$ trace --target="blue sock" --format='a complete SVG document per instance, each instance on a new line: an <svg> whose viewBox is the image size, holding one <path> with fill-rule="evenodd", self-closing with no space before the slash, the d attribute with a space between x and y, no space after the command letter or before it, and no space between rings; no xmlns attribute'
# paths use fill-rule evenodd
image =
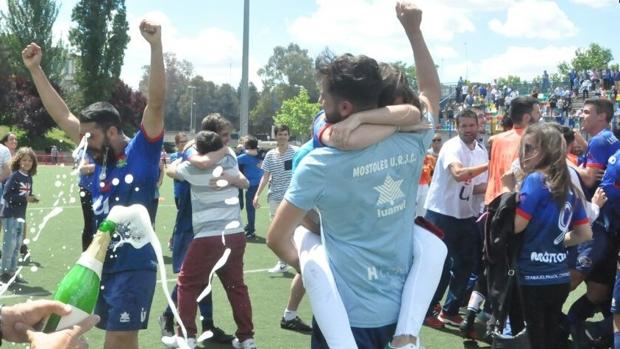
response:
<svg viewBox="0 0 620 349"><path fill-rule="evenodd" d="M620 332L615 332L614 335L614 349L620 349Z"/></svg>

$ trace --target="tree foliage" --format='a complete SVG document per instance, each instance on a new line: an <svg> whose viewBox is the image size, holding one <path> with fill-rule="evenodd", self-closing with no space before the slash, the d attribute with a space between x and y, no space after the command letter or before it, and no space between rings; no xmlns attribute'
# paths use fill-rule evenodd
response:
<svg viewBox="0 0 620 349"><path fill-rule="evenodd" d="M594 69L602 69L607 68L609 64L614 58L610 49L603 47L596 43L591 43L588 49L580 48L575 51L575 57L572 59L570 64L566 62L561 62L558 66L558 71L563 75L568 75L568 74L572 68L579 72Z"/></svg>
<svg viewBox="0 0 620 349"><path fill-rule="evenodd" d="M276 124L284 124L289 126L292 135L298 136L302 138L307 139L311 133L311 126L314 118L320 110L320 107L319 103L314 103L310 101L308 92L303 88L301 88L297 96L290 99L285 100L273 119Z"/></svg>
<svg viewBox="0 0 620 349"><path fill-rule="evenodd" d="M80 88L82 100L85 105L102 100L108 100L111 95L120 74L123 63L125 49L130 39L128 33L129 26L126 17L125 0L80 0L72 11L72 19L77 25L70 30L69 39L72 45L76 48L79 57L77 66L76 81Z"/></svg>
<svg viewBox="0 0 620 349"><path fill-rule="evenodd" d="M45 58L42 62L42 67L51 81L60 82L65 61L67 57L67 51L62 41L53 42L53 26L58 16L59 6L54 0L8 0L7 5L8 11L0 15L4 23L2 29L2 40L5 44L8 54L4 62L9 62L7 66L15 74L28 75L21 58L21 51L32 42L39 44L45 52Z"/></svg>
<svg viewBox="0 0 620 349"><path fill-rule="evenodd" d="M142 115L147 103L146 97L139 91L135 91L121 80L117 80L115 84L115 88L112 92L109 102L116 107L121 117L122 128L126 134L134 134L140 126Z"/></svg>
<svg viewBox="0 0 620 349"><path fill-rule="evenodd" d="M4 97L4 102L0 106L0 123L15 126L24 130L29 138L39 137L45 134L51 128L56 125L43 106L38 94L32 82L28 79L22 76L13 75L9 77L0 78L0 86L3 86L8 93ZM60 87L52 83L53 87L62 94Z"/></svg>
<svg viewBox="0 0 620 349"><path fill-rule="evenodd" d="M319 92L315 80L315 71L313 61L307 50L300 48L297 44L291 43L287 47L279 46L275 47L272 55L265 66L258 71L263 83L263 87L255 106L250 111L251 129L253 133L268 133L273 123L273 117L282 105L283 101L297 96L301 88L305 89L310 100L317 101Z"/></svg>
<svg viewBox="0 0 620 349"><path fill-rule="evenodd" d="M498 87L508 86L509 87L515 88L523 83L520 77L512 75L507 75L509 76L497 78L497 83Z"/></svg>

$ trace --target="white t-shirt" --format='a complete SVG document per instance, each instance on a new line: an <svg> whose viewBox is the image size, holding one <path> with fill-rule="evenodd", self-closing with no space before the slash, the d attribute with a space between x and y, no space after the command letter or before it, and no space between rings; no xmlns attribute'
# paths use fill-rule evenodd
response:
<svg viewBox="0 0 620 349"><path fill-rule="evenodd" d="M488 154L486 150L476 142L476 147L472 150L461 140L459 136L456 136L446 142L441 148L425 204L425 209L430 210L445 215L461 219L478 216L480 209L480 202L474 198L473 191L475 185L486 182L488 174L486 171L482 174L470 180L463 182L457 182L450 173L449 166L454 163L460 163L465 167L470 167L484 164L488 162Z"/></svg>
<svg viewBox="0 0 620 349"><path fill-rule="evenodd" d="M0 143L0 167L4 166L4 164L9 164L11 159L11 157L10 150L4 145Z"/></svg>

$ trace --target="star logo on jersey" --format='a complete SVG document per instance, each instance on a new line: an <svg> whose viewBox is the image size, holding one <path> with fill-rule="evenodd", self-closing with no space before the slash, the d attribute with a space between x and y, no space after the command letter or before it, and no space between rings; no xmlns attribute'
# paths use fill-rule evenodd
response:
<svg viewBox="0 0 620 349"><path fill-rule="evenodd" d="M379 192L380 195L378 199L377 206L382 205L388 203L394 206L394 202L398 199L405 197L405 196L400 187L402 184L403 180L395 180L389 175L387 175L383 184L379 186L374 187L375 190Z"/></svg>
<svg viewBox="0 0 620 349"><path fill-rule="evenodd" d="M120 314L120 319L118 320L122 323L128 323L132 320L130 320L130 316L128 312L124 312Z"/></svg>

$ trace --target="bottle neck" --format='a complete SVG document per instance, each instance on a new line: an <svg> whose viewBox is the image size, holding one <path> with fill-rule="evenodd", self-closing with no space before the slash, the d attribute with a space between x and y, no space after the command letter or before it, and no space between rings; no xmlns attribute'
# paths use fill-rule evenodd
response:
<svg viewBox="0 0 620 349"><path fill-rule="evenodd" d="M111 235L116 229L116 224L113 222L108 220L104 220L100 225L96 234L94 235L93 240L87 249L84 253L90 257L93 258L102 263L104 262L108 247L111 240Z"/></svg>

